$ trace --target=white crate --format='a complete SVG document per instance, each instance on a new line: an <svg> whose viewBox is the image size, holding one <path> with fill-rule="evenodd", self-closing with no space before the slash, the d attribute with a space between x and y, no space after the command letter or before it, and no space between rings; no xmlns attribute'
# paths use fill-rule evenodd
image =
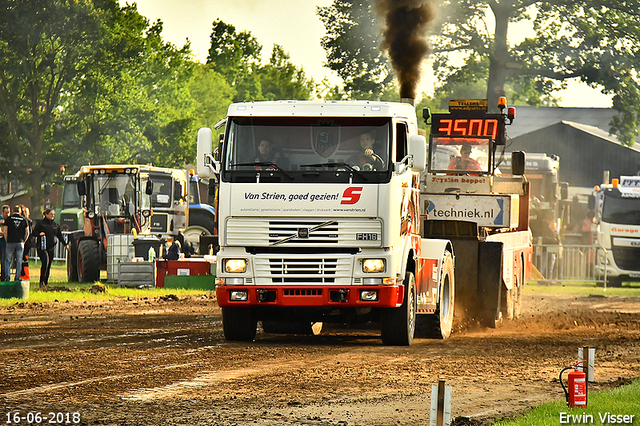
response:
<svg viewBox="0 0 640 426"><path fill-rule="evenodd" d="M132 241L133 243L133 235L129 234L112 234L107 236L107 282L117 282L118 278L119 264L123 262L127 262L132 254L133 248Z"/></svg>

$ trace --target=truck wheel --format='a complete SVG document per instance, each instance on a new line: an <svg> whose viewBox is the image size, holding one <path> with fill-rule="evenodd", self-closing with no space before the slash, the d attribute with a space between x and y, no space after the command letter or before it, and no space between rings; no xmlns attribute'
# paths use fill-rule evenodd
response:
<svg viewBox="0 0 640 426"><path fill-rule="evenodd" d="M190 244L197 249L200 241L200 235L204 234L205 235L211 235L211 233L205 228L201 226L190 226L183 232L185 244Z"/></svg>
<svg viewBox="0 0 640 426"><path fill-rule="evenodd" d="M619 277L607 277L607 287L622 287L623 279Z"/></svg>
<svg viewBox="0 0 640 426"><path fill-rule="evenodd" d="M385 308L381 310L381 335L384 345L407 346L411 345L415 334L417 303L416 298L415 279L413 273L407 272L405 276L405 290L404 301L401 307L393 308Z"/></svg>
<svg viewBox="0 0 640 426"><path fill-rule="evenodd" d="M78 249L77 266L78 282L82 283L98 281L100 276L100 258L98 242L93 240L84 240L79 242Z"/></svg>
<svg viewBox="0 0 640 426"><path fill-rule="evenodd" d="M443 258L443 263L442 272L440 276L439 291L439 296L435 314L423 315L419 318L423 318L421 327L428 338L445 339L449 337L452 331L453 325L455 298L455 284L453 259L451 253L447 251Z"/></svg>
<svg viewBox="0 0 640 426"><path fill-rule="evenodd" d="M254 317L250 308L222 308L222 312L223 328L225 339L231 341L237 341L250 342L254 340L256 335L257 321Z"/></svg>
<svg viewBox="0 0 640 426"><path fill-rule="evenodd" d="M76 242L70 239L67 248L67 281L73 283L78 282L78 250L76 247Z"/></svg>

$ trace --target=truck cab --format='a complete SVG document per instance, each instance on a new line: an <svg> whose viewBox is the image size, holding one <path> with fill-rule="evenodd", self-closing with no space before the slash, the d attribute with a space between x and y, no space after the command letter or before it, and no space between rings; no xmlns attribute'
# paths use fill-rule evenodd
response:
<svg viewBox="0 0 640 426"><path fill-rule="evenodd" d="M596 262L596 272L599 277L606 280L608 286L619 287L623 281L640 281L640 176L621 176L619 180L614 178L611 183L604 184L594 190L592 205L597 223L597 244L605 249L598 251Z"/></svg>
<svg viewBox="0 0 640 426"><path fill-rule="evenodd" d="M218 176L218 224L220 249L217 254L217 299L222 309L225 337L230 340L254 340L258 320L266 332L310 332L315 324L326 322L347 323L379 322L383 341L388 344L410 344L413 339L418 313L435 315L438 306L430 299L419 313L417 302L417 292L436 292L442 281L452 282L452 256L445 241L422 244L420 236L419 173L426 165L426 140L419 135L415 110L411 104L361 101L345 102L276 101L232 104L229 108L219 162L213 157L211 129L201 129L198 136L198 175L205 177L214 171ZM444 310L444 324L434 320L436 332L449 336L453 310Z"/></svg>

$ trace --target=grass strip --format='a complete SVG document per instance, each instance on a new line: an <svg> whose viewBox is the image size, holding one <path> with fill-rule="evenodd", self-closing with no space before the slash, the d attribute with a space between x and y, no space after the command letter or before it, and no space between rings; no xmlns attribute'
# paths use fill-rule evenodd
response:
<svg viewBox="0 0 640 426"><path fill-rule="evenodd" d="M542 404L523 415L512 419L506 419L496 422L495 425L502 426L543 426L567 424L572 425L579 424L602 425L617 424L640 425L640 378L635 380L631 384L597 392L591 392L588 397L588 405L587 409L569 408L564 401Z"/></svg>

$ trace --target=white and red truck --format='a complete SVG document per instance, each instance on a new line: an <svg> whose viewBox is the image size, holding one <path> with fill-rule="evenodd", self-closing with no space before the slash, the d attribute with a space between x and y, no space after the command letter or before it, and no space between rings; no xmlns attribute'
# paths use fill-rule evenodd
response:
<svg viewBox="0 0 640 426"><path fill-rule="evenodd" d="M229 340L250 341L255 338L257 323L261 321L264 332L300 333L309 332L320 323L379 323L383 342L394 345L412 344L418 319L423 320L425 329L431 337L446 338L452 332L457 281L454 272L454 240L424 235L425 214L421 213L421 184L424 180L427 154L425 136L419 135L415 109L411 104L361 101L276 101L232 104L229 108L218 156L214 157L212 150L212 131L205 127L198 132L198 175L217 174L219 249L217 256L217 299L222 310L224 335Z"/></svg>
<svg viewBox="0 0 640 426"><path fill-rule="evenodd" d="M640 176L620 176L620 180L614 178L611 183L602 184L594 190L591 205L594 209L597 222L597 244L607 250L599 250L596 261L596 273L602 280L606 279L608 286L615 287L621 286L623 281L640 281Z"/></svg>

